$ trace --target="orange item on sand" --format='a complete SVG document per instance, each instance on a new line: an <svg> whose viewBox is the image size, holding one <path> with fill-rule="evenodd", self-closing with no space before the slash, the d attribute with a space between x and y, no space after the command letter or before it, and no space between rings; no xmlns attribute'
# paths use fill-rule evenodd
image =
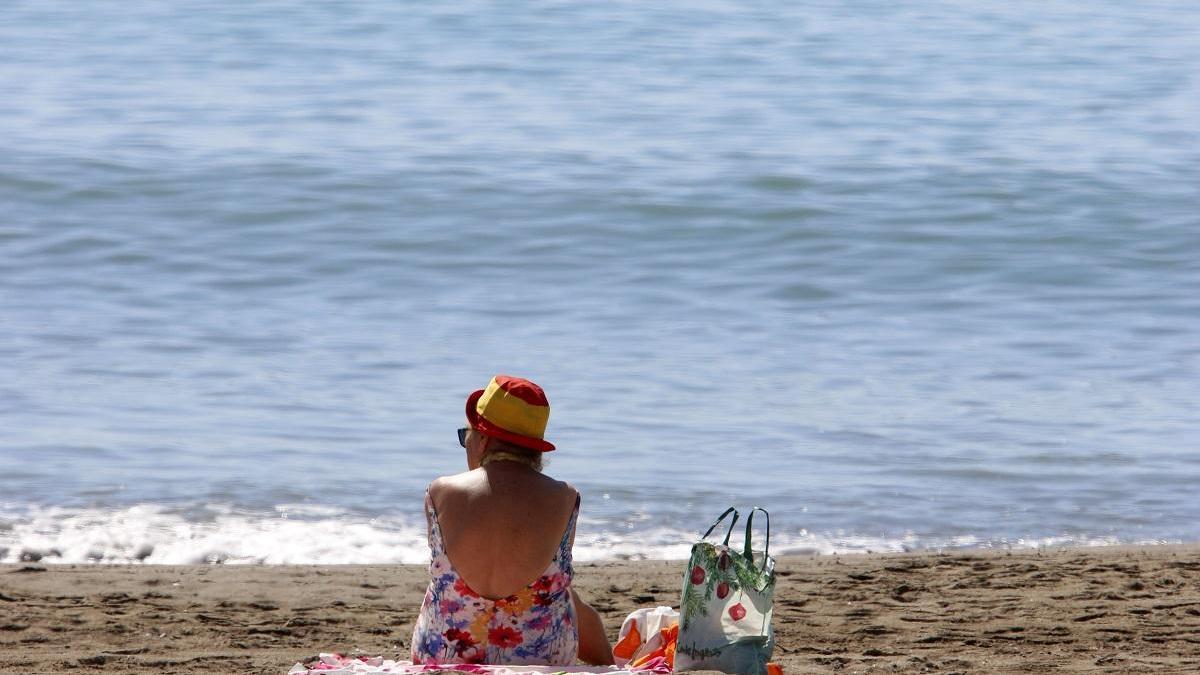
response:
<svg viewBox="0 0 1200 675"><path fill-rule="evenodd" d="M632 658L637 649L643 643L635 622L631 627L628 633L613 648L613 653L614 657L627 660Z"/></svg>
<svg viewBox="0 0 1200 675"><path fill-rule="evenodd" d="M673 625L660 631L661 641L660 647L642 656L638 660L631 664L631 667L636 669L643 666L653 659L660 657L664 658L668 666L673 669L674 663L674 659L679 630L678 623Z"/></svg>
<svg viewBox="0 0 1200 675"><path fill-rule="evenodd" d="M783 675L784 672L782 667L780 664L773 662L768 662L767 665L767 675Z"/></svg>
<svg viewBox="0 0 1200 675"><path fill-rule="evenodd" d="M670 629L662 632L665 644L664 651L664 655L667 665L674 670L674 661L678 639L679 627L677 623Z"/></svg>
<svg viewBox="0 0 1200 675"><path fill-rule="evenodd" d="M679 612L671 607L660 606L655 608L643 608L635 610L622 623L617 642L612 651L615 663L618 667L636 671L641 670L653 670L660 673L664 666L673 670L679 631Z"/></svg>

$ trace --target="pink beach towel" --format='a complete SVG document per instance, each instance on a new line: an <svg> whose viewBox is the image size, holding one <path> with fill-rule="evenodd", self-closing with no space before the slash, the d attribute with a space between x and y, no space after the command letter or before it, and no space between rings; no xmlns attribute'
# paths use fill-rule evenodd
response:
<svg viewBox="0 0 1200 675"><path fill-rule="evenodd" d="M399 661L375 657L350 657L332 653L321 653L317 661L306 664L296 663L286 675L357 675L361 673L384 673L408 675L423 675L437 673L466 673L473 675L642 675L671 673L670 669L661 658L637 670L621 669L614 667L564 666L488 665L464 664L414 664L409 661Z"/></svg>

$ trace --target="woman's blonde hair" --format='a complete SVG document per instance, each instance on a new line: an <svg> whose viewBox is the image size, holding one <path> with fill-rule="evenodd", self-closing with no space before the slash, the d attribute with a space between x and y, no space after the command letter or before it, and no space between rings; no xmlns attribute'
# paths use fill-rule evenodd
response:
<svg viewBox="0 0 1200 675"><path fill-rule="evenodd" d="M490 443L486 452L481 461L481 466L493 461L512 461L526 465L538 472L542 471L544 464L544 453L510 443L494 437L490 437Z"/></svg>

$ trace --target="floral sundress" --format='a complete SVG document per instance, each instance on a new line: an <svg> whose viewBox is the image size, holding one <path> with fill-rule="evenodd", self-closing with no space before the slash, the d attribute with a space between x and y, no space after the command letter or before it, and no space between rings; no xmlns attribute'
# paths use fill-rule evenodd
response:
<svg viewBox="0 0 1200 675"><path fill-rule="evenodd" d="M571 665L577 662L578 630L570 586L573 576L571 544L579 509L577 499L556 554L546 569L532 584L505 598L494 600L479 596L459 575L446 554L436 510L427 494L425 504L429 524L430 568L431 579L413 633L411 656L413 663L472 663L534 665Z"/></svg>

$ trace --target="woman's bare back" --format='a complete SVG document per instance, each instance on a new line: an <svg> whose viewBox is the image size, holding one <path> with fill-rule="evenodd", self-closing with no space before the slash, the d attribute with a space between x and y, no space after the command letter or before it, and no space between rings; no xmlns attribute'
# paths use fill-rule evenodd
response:
<svg viewBox="0 0 1200 675"><path fill-rule="evenodd" d="M439 478L430 486L429 494L437 513L447 556L464 581L480 595L493 599L504 598L520 590L537 579L554 558L578 497L577 491L569 485L514 463L500 461L457 475Z"/></svg>

